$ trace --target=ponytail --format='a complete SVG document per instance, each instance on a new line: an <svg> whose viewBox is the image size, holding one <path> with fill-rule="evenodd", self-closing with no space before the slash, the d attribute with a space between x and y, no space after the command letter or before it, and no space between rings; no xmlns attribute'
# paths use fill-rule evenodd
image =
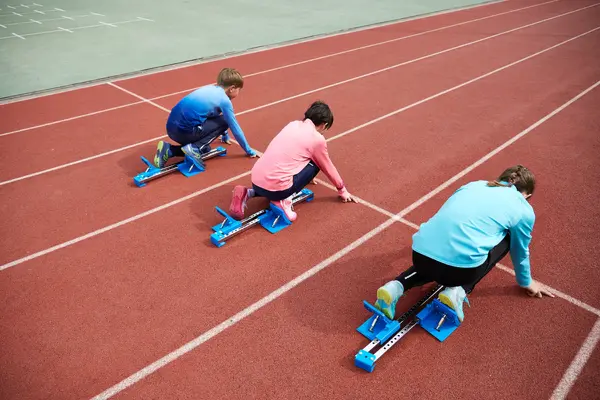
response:
<svg viewBox="0 0 600 400"><path fill-rule="evenodd" d="M535 188L535 178L532 172L522 165L517 165L507 169L499 176L497 180L488 181L487 186L490 187L510 187L515 186L519 192L523 192L532 195Z"/></svg>

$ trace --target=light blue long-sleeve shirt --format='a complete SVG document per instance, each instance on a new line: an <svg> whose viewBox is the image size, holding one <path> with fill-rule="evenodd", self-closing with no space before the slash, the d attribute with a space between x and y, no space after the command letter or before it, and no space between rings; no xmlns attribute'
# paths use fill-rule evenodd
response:
<svg viewBox="0 0 600 400"><path fill-rule="evenodd" d="M413 250L437 261L454 267L473 268L482 264L487 258L489 252L505 238L506 234L510 232L510 254L515 268L517 284L526 288L531 282L529 245L535 220L535 215L532 207L521 193L514 187L488 187L486 181L476 181L463 186L456 191L430 220L421 225L420 229L413 237Z"/></svg>
<svg viewBox="0 0 600 400"><path fill-rule="evenodd" d="M248 143L243 132L236 119L232 103L222 87L215 85L207 85L196 90L184 97L171 111L167 124L173 124L183 130L191 131L194 127L201 125L207 118L216 117L222 113L229 126L229 128L240 145L248 155L253 155L254 152ZM227 139L226 134L224 138Z"/></svg>

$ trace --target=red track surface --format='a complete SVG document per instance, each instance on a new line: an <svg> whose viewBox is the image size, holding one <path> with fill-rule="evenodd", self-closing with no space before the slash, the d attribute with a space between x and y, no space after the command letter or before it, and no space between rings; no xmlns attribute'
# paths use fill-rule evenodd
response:
<svg viewBox="0 0 600 400"><path fill-rule="evenodd" d="M522 398L592 398L600 390L598 341L600 308L597 204L600 155L600 88L595 88L435 195L433 190L599 81L600 29L600 7L589 1L559 1L507 13L542 1L508 1L116 82L119 87L155 102L155 106L107 84L0 106L0 144L6 149L0 174L3 222L0 232L2 306L0 380L4 398L90 398L110 388L121 398L363 398L395 396L402 398ZM522 294L506 269L493 271L474 292L464 325L442 345L423 332L415 329L380 360L373 375L353 367L353 356L367 341L354 330L368 317L361 300L372 300L378 286L409 265L412 227L399 221L383 231L376 228L390 218L375 208L402 214L410 222L419 223L431 216L454 189L469 180L494 178L506 165L527 164L538 176L539 188L532 201L537 214L532 251L533 276L560 293L556 299L533 300ZM243 94L235 104L250 144L261 152L284 124L301 116L308 103L319 97L332 105L336 119L329 147L339 171L363 204L339 204L334 192L322 185L314 187L316 201L298 207L299 221L274 237L259 228L246 232L218 250L209 243L210 227L221 221L213 206L227 207L233 184L247 182L252 162L234 145L226 158L208 161L208 172L189 179L175 173L138 190L131 178L143 169L139 156L151 157L158 137L164 134L165 111L184 94L168 95L207 83L227 64L249 75ZM282 290L243 319L236 315L319 264L327 268L296 286ZM457 26L336 55L327 55L465 22ZM155 362L175 350L173 362ZM149 365L160 367L152 375L142 370ZM230 327L218 325L232 318L238 323ZM196 338L198 347L181 348ZM107 155L102 153L148 141ZM370 241L360 237L375 229ZM266 205L255 200L252 210Z"/></svg>

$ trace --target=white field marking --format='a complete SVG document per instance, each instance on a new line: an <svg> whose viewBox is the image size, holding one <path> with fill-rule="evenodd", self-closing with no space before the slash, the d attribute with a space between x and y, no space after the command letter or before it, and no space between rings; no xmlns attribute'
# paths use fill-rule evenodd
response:
<svg viewBox="0 0 600 400"><path fill-rule="evenodd" d="M514 65L562 45L594 31L600 28L599 27L585 33L569 39L546 49L500 68L496 70L444 91L404 107L393 112L365 123L359 126L341 133L326 140L331 141L377 122L421 104L462 87ZM157 140L167 137L165 134L157 137L139 142L125 147L114 149L110 151L83 159L61 165L8 180L0 182L0 186L12 183L44 174L78 164L96 159L106 155L112 154ZM119 86L111 82L110 85L124 91L137 98L142 99L142 102L147 102L167 112L167 109ZM237 114L241 115L252 110L247 110ZM122 108L127 106L119 106Z"/></svg>
<svg viewBox="0 0 600 400"><path fill-rule="evenodd" d="M142 17L135 17L141 20L151 22L156 22L153 20Z"/></svg>
<svg viewBox="0 0 600 400"><path fill-rule="evenodd" d="M6 14L0 14L0 17L11 17L15 15L22 17L25 16L29 15L33 15L37 13L39 14L43 14L44 13L38 10L31 10L34 12L18 13L14 11L10 13ZM51 12L53 11L52 9Z"/></svg>
<svg viewBox="0 0 600 400"><path fill-rule="evenodd" d="M116 84L112 82L107 82L107 85L111 86L130 95L139 99L146 103L150 104L168 113L170 112L170 110L150 100L143 97L124 88L119 86Z"/></svg>
<svg viewBox="0 0 600 400"><path fill-rule="evenodd" d="M142 20L129 20L125 21L115 22L111 24L100 22L100 25L91 25L87 26L75 27L71 28L71 30L80 30L85 29L96 28L106 26L112 26L117 27L116 24L125 24L129 23L138 22ZM63 32L68 30L60 28L60 29L24 34L21 36L19 36L13 33L15 35L24 39L22 36L34 36L54 33L58 33ZM9 36L10 37L1 37L0 40L14 38ZM0 135L1 136L17 132L10 132ZM32 127L27 129L33 129ZM128 104L132 105L133 103ZM72 33L74 32L69 32Z"/></svg>
<svg viewBox="0 0 600 400"><path fill-rule="evenodd" d="M555 2L560 0L553 0L548 2L525 7L487 16L450 25L430 30L375 43L354 48L302 61L249 74L245 75L245 77L251 77L289 68L300 65L333 57L358 51L387 44L420 36L435 32L437 32L455 27L469 24L515 12L530 8ZM153 100L159 99L191 91L199 87L195 87L163 95L153 98Z"/></svg>
<svg viewBox="0 0 600 400"><path fill-rule="evenodd" d="M58 8L54 8L54 10L64 12L66 11L63 9Z"/></svg>
<svg viewBox="0 0 600 400"><path fill-rule="evenodd" d="M544 289L549 291L558 297L563 299L583 309L600 317L600 310L590 305L572 297L554 288L544 284L536 280ZM514 276L515 270L502 264L498 263L497 266L500 269Z"/></svg>
<svg viewBox="0 0 600 400"><path fill-rule="evenodd" d="M567 396L593 352L600 339L600 319L598 319L579 350L577 354L564 374L562 378L552 395L551 400L561 400L566 399Z"/></svg>
<svg viewBox="0 0 600 400"><path fill-rule="evenodd" d="M117 26L111 23L107 23L100 21L99 22L100 24L113 27L116 28L117 28Z"/></svg>
<svg viewBox="0 0 600 400"><path fill-rule="evenodd" d="M73 31L65 28L60 27L56 27L59 29L70 33L74 33Z"/></svg>
<svg viewBox="0 0 600 400"><path fill-rule="evenodd" d="M29 8L29 6L21 4L21 6L25 8Z"/></svg>
<svg viewBox="0 0 600 400"><path fill-rule="evenodd" d="M24 37L13 32L12 35L15 37L17 37L23 40L25 40L25 39Z"/></svg>
<svg viewBox="0 0 600 400"><path fill-rule="evenodd" d="M61 16L63 20L64 19L74 20L74 18L79 17L84 17L87 15L83 15L81 16L77 16L73 17L67 16Z"/></svg>
<svg viewBox="0 0 600 400"><path fill-rule="evenodd" d="M19 36L23 39L25 39L25 37L22 37L23 36L32 36L47 34L61 32L61 31L57 29L58 30L44 31L26 34L24 34L21 36ZM9 39L13 38L15 37L1 37L0 40ZM13 35L18 36L15 33L13 33Z"/></svg>
<svg viewBox="0 0 600 400"><path fill-rule="evenodd" d="M260 48L252 49L241 51L235 54L228 54L220 56L212 56L202 60L180 63L174 66L168 66L160 69L131 75L126 78L116 79L113 82L144 76L159 74L175 70L188 68L194 66L226 59L274 50L311 42L318 41L338 36L355 34L365 30L372 30L394 25L398 25L413 21L430 18L441 15L455 13L462 11L485 7L506 1L508 0L492 0L485 3L451 9L394 21L373 24L336 33L319 35L314 37L303 38L280 44L266 45ZM34 98L39 98L100 85L106 82L101 82L97 83L81 84L76 87L64 88L59 88L55 91L33 95L25 95L19 98L0 101L0 105L25 101ZM553 0L509 11L514 12L525 9L544 5L562 0ZM504 14L504 12L488 16L491 17Z"/></svg>
<svg viewBox="0 0 600 400"><path fill-rule="evenodd" d="M57 12L57 10L48 10L45 12L35 9L33 9L32 12L21 13L13 12L9 14L0 14L0 17L4 17L16 15L21 16L21 17L30 15L41 14L45 15L46 12Z"/></svg>
<svg viewBox="0 0 600 400"><path fill-rule="evenodd" d="M4 25L0 24L0 27L4 28L8 28Z"/></svg>
<svg viewBox="0 0 600 400"><path fill-rule="evenodd" d="M42 24L43 23L37 20L31 19L30 20L30 21L38 24ZM23 22L26 23L28 22Z"/></svg>
<svg viewBox="0 0 600 400"><path fill-rule="evenodd" d="M108 23L100 22L98 23L102 25L93 25L80 27L76 27L72 28L73 30L84 29L100 27L105 26L114 26L116 29L117 25L119 25L137 22L138 22L142 21L138 19L134 20L129 20L116 22Z"/></svg>
<svg viewBox="0 0 600 400"><path fill-rule="evenodd" d="M184 355L201 345L273 301L335 262L383 231L396 222L396 216L401 218L424 203L429 199L482 163L514 141L512 139L504 145L499 147L494 151L485 156L444 183L434 190L367 233L302 274L236 314L228 318L220 324L205 332L191 341L135 373L96 396L91 400L102 400L110 398ZM600 84L599 81L564 104L533 125L527 130L522 132L513 138L523 137L524 133L529 131L565 108Z"/></svg>

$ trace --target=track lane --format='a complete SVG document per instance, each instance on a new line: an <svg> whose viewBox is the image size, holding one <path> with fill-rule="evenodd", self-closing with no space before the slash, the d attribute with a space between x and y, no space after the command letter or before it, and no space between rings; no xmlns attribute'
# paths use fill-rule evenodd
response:
<svg viewBox="0 0 600 400"><path fill-rule="evenodd" d="M12 229L2 244L7 249L3 255L3 263L13 260L119 221L242 173L249 171L252 160L240 156L232 162L227 159L211 160L216 169L189 180L175 175L153 183L152 187L132 192L132 178L142 165L138 155L132 151L128 154L117 154L91 164L78 166L75 171L52 174L35 187L36 196L31 195L31 185L19 182L0 189L12 204L29 204L28 208L3 208L2 214L10 224L5 224L3 229L18 226L18 230ZM549 31L573 30L578 33L593 25L591 14L573 16L574 20L556 20L548 25L529 41L524 41L517 37L504 37L495 47L475 48L464 49L449 60L431 59L419 65L413 65L402 71L392 72L370 78L368 82L337 87L329 91L328 100L336 111L337 121L329 137L393 110L420 100L425 97L466 81L465 75L487 73L493 68L506 65L507 59L511 61L561 41L541 34ZM306 107L302 98L280 105L278 114L262 112L244 115L239 120L247 126L259 126L264 129L260 138L255 138L254 142L264 149L274 132L290 120L297 117L297 110ZM379 88L379 96L387 101L374 103L359 94L375 87ZM368 134L370 142L378 139L375 125L352 135ZM35 217L45 223L42 225L23 225L16 222ZM332 155L341 166L354 163L353 159L344 160L342 153L338 156L333 150ZM94 186L71 185L66 182L84 182L93 177ZM404 88L400 91L389 86L390 78ZM478 53L483 60L481 64L464 61L473 59ZM517 55L502 55L501 51L515 51ZM231 146L232 155L240 151L239 147ZM152 150L149 145L147 157L151 157ZM124 170L114 170L115 163ZM147 196L148 189L152 190L152 196ZM561 48L551 50L560 54ZM427 86L421 84L420 80L427 81ZM161 188L169 186L169 193ZM110 194L105 187L112 187ZM17 241L22 234L25 239ZM451 71L443 74L439 70ZM424 103L417 108L427 107Z"/></svg>

